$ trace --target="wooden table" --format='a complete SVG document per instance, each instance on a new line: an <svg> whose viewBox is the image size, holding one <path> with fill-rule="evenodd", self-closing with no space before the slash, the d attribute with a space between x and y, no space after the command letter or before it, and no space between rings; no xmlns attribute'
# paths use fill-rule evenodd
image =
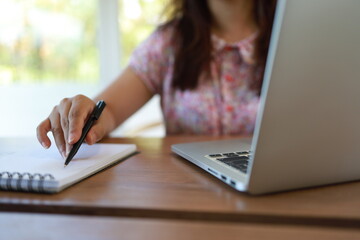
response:
<svg viewBox="0 0 360 240"><path fill-rule="evenodd" d="M170 146L175 143L221 139L221 137L170 136L163 138L138 138L132 139L110 138L103 142L122 143L136 143L140 153L61 192L53 195L12 192L0 192L0 211L7 212L69 214L115 217L147 220L188 221L208 222L232 224L269 224L285 227L320 227L354 230L360 229L360 182L356 182L280 193L261 196L251 196L245 193L237 192L223 183L187 161L171 153Z"/></svg>
<svg viewBox="0 0 360 240"><path fill-rule="evenodd" d="M298 240L311 239L342 240L360 239L360 231L355 229L314 227L262 224L240 223L195 221L168 219L143 219L119 217L87 216L61 215L57 214L0 213L1 233L0 232L1 239L21 240L25 239L29 240L34 239L38 240L47 239L57 240L72 239L80 240L81 239L99 239L103 240L114 239L145 239L168 240L187 240L192 239L197 240L201 239L210 240L232 240L236 239L253 240L260 240L265 239L272 240L285 239Z"/></svg>

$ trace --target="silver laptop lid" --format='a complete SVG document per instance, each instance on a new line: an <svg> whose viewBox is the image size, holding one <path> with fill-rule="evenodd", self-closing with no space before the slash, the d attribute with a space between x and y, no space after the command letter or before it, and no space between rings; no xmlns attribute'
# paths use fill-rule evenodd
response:
<svg viewBox="0 0 360 240"><path fill-rule="evenodd" d="M262 193L341 182L360 179L360 13L360 1L356 0L281 0L278 4L268 58L256 128L254 135L252 147L256 148L254 161L249 182L249 191L253 193Z"/></svg>

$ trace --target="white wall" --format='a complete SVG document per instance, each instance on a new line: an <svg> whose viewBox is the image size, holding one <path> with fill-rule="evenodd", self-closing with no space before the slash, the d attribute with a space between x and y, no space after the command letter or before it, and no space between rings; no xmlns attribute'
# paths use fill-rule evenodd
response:
<svg viewBox="0 0 360 240"><path fill-rule="evenodd" d="M92 97L96 95L102 88L92 85L57 84L59 85L22 85L0 86L0 137L35 136L36 132L36 128L39 123L48 116L54 106L64 97L70 97L80 93ZM162 121L162 117L159 105L159 97L155 97L111 135L116 136L124 136L124 134L134 129L153 122L158 122ZM152 136L156 137L165 135L163 126L159 126L148 131L141 132L140 136Z"/></svg>

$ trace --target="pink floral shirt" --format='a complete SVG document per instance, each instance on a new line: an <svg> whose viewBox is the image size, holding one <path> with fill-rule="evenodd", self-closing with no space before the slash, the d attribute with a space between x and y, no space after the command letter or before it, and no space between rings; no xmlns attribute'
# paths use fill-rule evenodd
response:
<svg viewBox="0 0 360 240"><path fill-rule="evenodd" d="M211 72L200 76L198 87L194 90L182 91L171 87L174 58L174 47L170 40L174 29L167 28L156 31L135 50L130 61L130 66L152 92L161 96L161 103L167 134L198 134L221 135L229 134L246 135L252 135L259 101L258 91L249 89L252 78L251 70L255 67L252 58L255 34L235 44L229 44L213 35L212 39L213 49L213 58L210 66Z"/></svg>

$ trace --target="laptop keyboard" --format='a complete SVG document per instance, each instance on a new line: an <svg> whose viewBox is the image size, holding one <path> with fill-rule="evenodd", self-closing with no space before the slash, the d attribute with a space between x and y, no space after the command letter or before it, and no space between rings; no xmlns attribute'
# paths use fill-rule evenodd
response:
<svg viewBox="0 0 360 240"><path fill-rule="evenodd" d="M250 156L251 152L249 151L242 151L238 152L220 153L210 154L206 156L226 164L244 173L247 173L247 170Z"/></svg>

